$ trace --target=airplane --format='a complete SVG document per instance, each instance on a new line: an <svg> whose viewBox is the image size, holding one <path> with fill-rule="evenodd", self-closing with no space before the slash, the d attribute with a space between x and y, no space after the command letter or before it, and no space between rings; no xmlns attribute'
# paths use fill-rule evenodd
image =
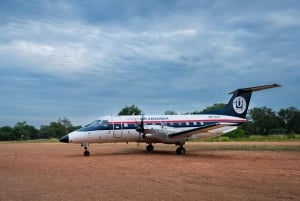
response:
<svg viewBox="0 0 300 201"><path fill-rule="evenodd" d="M183 145L187 141L199 138L210 138L222 135L234 130L240 125L247 121L246 116L250 101L252 92L278 87L282 85L276 84L267 85L236 89L228 94L232 94L231 98L226 106L222 109L220 109L206 113L191 115L149 115L115 116L104 116L83 127L60 138L60 142L67 143L75 143L80 144L84 149L83 156L89 156L90 154L88 148L90 143L134 142L147 144L146 150L151 153L154 149L153 143L176 144L178 147L175 152L180 155L184 155L186 151Z"/></svg>

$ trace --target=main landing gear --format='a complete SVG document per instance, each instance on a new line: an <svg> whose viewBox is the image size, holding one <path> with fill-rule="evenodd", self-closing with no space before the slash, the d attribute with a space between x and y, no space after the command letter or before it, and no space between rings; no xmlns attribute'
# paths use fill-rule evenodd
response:
<svg viewBox="0 0 300 201"><path fill-rule="evenodd" d="M175 144L180 146L176 149L176 153L179 155L185 155L186 151L184 147L183 148L184 143L179 143L181 144ZM146 150L149 152L152 152L154 149L154 145L153 147L152 143L150 143L146 146Z"/></svg>
<svg viewBox="0 0 300 201"><path fill-rule="evenodd" d="M185 155L186 150L185 149L184 147L179 147L176 149L176 153L179 155Z"/></svg>
<svg viewBox="0 0 300 201"><path fill-rule="evenodd" d="M152 143L151 143L146 146L146 150L149 152L152 152L154 149L154 145L153 147Z"/></svg>
<svg viewBox="0 0 300 201"><path fill-rule="evenodd" d="M80 145L83 147L84 147L84 151L83 155L85 156L89 156L90 154L90 152L88 150L89 144L88 143L84 143Z"/></svg>
<svg viewBox="0 0 300 201"><path fill-rule="evenodd" d="M179 155L185 155L186 151L184 147L183 148L184 143L179 143L181 144L177 144L180 146L176 149L176 153Z"/></svg>

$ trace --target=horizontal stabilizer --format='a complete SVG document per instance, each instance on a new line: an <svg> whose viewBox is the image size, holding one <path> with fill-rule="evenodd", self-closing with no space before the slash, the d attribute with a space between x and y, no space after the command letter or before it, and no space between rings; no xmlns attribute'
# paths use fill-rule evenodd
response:
<svg viewBox="0 0 300 201"><path fill-rule="evenodd" d="M267 85L259 86L244 88L238 89L231 92L228 94L233 94L237 91L250 92L258 91L261 90L273 88L277 87L281 87L281 85L274 83L275 84Z"/></svg>

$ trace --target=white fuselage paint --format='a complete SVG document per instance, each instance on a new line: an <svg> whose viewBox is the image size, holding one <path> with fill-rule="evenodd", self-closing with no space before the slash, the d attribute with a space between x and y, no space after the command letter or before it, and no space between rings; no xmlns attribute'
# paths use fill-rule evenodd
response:
<svg viewBox="0 0 300 201"><path fill-rule="evenodd" d="M156 129L161 131L151 137L151 142L164 143L171 144L181 140L184 140L200 138L209 138L222 135L235 129L240 124L246 122L246 119L237 117L222 115L147 115L143 116L105 116L99 119L102 123L105 122L105 125L101 127L92 129L88 126L73 132L69 133L69 143L98 143L121 142L150 142L147 138L147 133L145 138L142 137L142 134L135 130L140 124L143 117L144 127L151 129ZM191 136L187 138L177 139L168 139L167 134L191 130L209 123L217 123L225 125L224 127L204 132L195 133Z"/></svg>

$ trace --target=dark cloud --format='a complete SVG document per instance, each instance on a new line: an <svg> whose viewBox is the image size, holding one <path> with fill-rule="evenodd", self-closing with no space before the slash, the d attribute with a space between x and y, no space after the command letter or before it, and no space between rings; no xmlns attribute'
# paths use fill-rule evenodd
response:
<svg viewBox="0 0 300 201"><path fill-rule="evenodd" d="M67 116L81 124L87 123L91 118L99 115L114 114L124 105L137 104L146 113L162 113L169 108L180 113L204 108L208 105L217 102L227 102L228 98L227 92L237 88L276 82L282 83L286 87L273 93L259 94L260 98L252 101L254 106L266 105L276 109L291 106L299 107L299 98L295 92L299 91L299 42L300 20L299 3L295 1L276 1L271 3L258 1L245 2L235 1L140 1L136 0L120 1L35 1L0 1L0 32L0 40L0 90L5 96L0 101L2 116L0 116L2 124L12 123L25 120L36 125L49 122L63 116Z"/></svg>

